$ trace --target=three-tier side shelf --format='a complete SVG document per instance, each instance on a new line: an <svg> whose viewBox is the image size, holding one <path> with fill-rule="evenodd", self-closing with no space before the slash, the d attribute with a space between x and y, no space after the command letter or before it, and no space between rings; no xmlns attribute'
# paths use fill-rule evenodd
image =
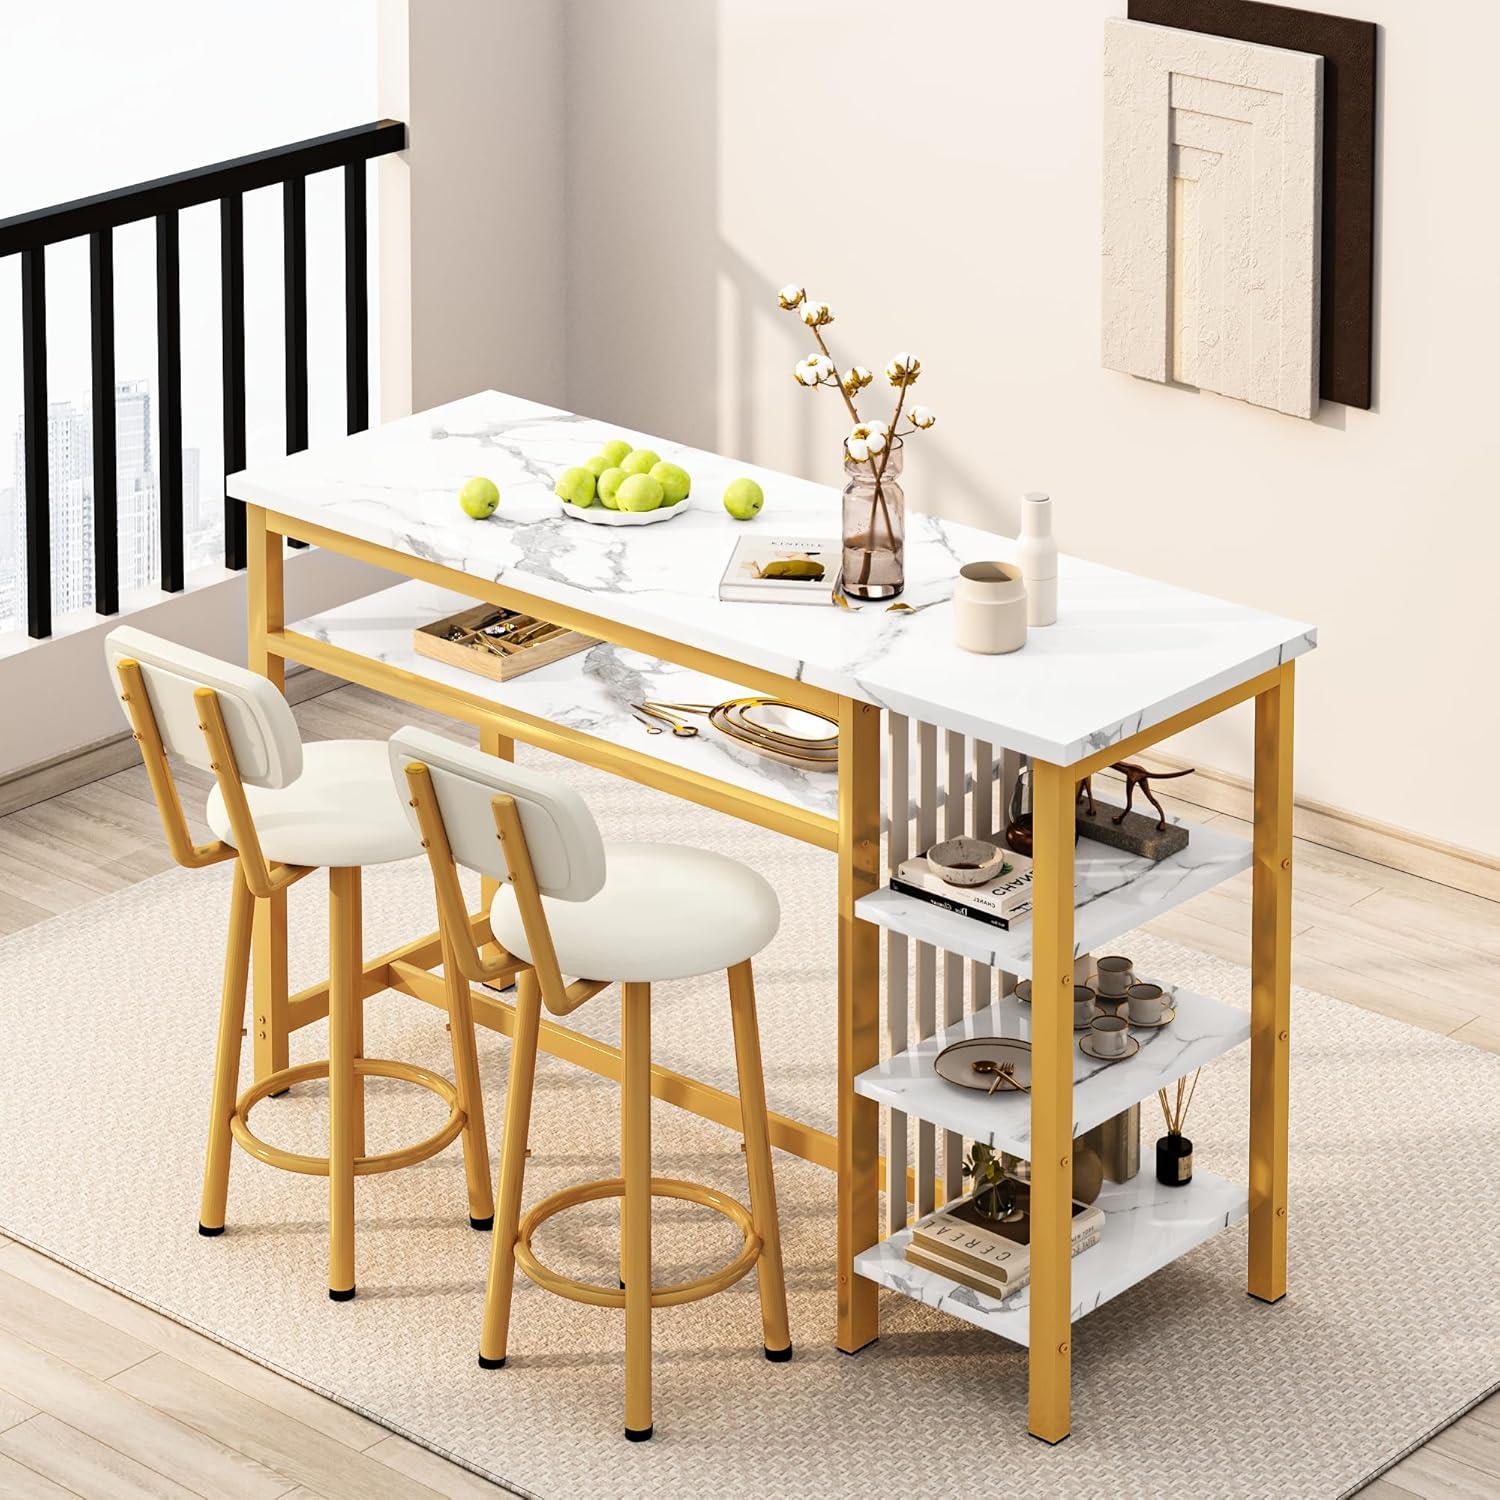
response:
<svg viewBox="0 0 1500 1500"><path fill-rule="evenodd" d="M1200 1169L1186 1187L1162 1187L1148 1165L1125 1183L1107 1181L1097 1201L1106 1218L1099 1243L1072 1258L1071 1319L1076 1320L1248 1214L1248 1188ZM910 1119L1028 1160L1032 1154L1031 1100L1016 1091L989 1095L956 1087L935 1075L934 1060L943 1048L962 1038L992 1036L1032 1039L1032 1008L1009 994L893 1054L856 1078L855 1091ZM1076 848L1075 940L1081 954L1105 951L1120 935L1250 867L1250 843L1207 827L1195 827L1186 850L1156 863L1084 839ZM1175 1020L1161 1029L1134 1031L1140 1050L1126 1061L1102 1063L1073 1048L1072 1132L1075 1139L1248 1040L1251 1020L1248 1012L1176 985L1170 975L1140 975L1163 985L1176 1011ZM1011 976L1031 972L1031 924L1004 931L886 887L860 900L858 915L896 935ZM1029 1290L1024 1288L1002 1301L905 1261L911 1229L900 1229L854 1259L860 1275L1024 1346L1030 1343Z"/></svg>

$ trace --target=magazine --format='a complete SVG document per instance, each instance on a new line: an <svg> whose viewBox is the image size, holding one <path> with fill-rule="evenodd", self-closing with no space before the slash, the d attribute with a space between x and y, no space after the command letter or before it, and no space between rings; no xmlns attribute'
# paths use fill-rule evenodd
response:
<svg viewBox="0 0 1500 1500"><path fill-rule="evenodd" d="M719 586L719 599L729 601L830 604L840 564L840 543L835 539L786 537L752 535L737 540Z"/></svg>

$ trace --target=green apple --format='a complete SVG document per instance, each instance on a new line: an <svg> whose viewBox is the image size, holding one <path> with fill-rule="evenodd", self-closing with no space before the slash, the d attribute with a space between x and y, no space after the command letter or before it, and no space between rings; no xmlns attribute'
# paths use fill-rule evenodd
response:
<svg viewBox="0 0 1500 1500"><path fill-rule="evenodd" d="M688 473L679 466L665 461L654 464L649 475L661 484L664 495L663 503L670 506L679 503L689 495L691 487L691 479Z"/></svg>
<svg viewBox="0 0 1500 1500"><path fill-rule="evenodd" d="M489 478L476 476L467 480L460 490L458 498L463 509L471 518L486 519L494 513L500 502L500 495L497 487Z"/></svg>
<svg viewBox="0 0 1500 1500"><path fill-rule="evenodd" d="M634 449L620 461L620 465L628 475L647 474L661 460L657 453L649 449Z"/></svg>
<svg viewBox="0 0 1500 1500"><path fill-rule="evenodd" d="M754 480L742 477L731 481L724 491L723 502L728 513L737 520L746 521L752 519L762 508L764 496L761 486Z"/></svg>
<svg viewBox="0 0 1500 1500"><path fill-rule="evenodd" d="M614 466L605 470L597 479L597 496L605 508L617 509L616 498L617 491L628 476L622 467Z"/></svg>
<svg viewBox="0 0 1500 1500"><path fill-rule="evenodd" d="M632 444L626 440L617 438L607 442L600 448L600 454L607 459L610 466L618 466L632 450Z"/></svg>
<svg viewBox="0 0 1500 1500"><path fill-rule="evenodd" d="M607 469L612 466L612 461L602 454L590 458L582 465L597 479Z"/></svg>
<svg viewBox="0 0 1500 1500"><path fill-rule="evenodd" d="M637 473L628 476L620 485L615 496L617 509L627 512L645 512L655 510L662 504L663 492L661 484L648 473Z"/></svg>
<svg viewBox="0 0 1500 1500"><path fill-rule="evenodd" d="M576 466L565 469L556 484L553 492L565 501L581 508L586 508L592 505L595 493L595 477L587 468Z"/></svg>

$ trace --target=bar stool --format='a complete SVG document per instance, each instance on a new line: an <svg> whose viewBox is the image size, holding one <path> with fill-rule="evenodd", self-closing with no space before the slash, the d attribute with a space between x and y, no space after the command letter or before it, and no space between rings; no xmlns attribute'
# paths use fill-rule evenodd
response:
<svg viewBox="0 0 1500 1500"><path fill-rule="evenodd" d="M751 963L777 930L779 911L774 891L756 872L720 854L662 843L604 846L588 808L574 790L552 777L506 763L413 727L391 737L392 767L409 788L412 812L430 862L445 939L466 979L481 983L520 964L494 1236L478 1362L486 1370L505 1365L515 1265L538 1286L573 1300L626 1310L625 1433L634 1442L652 1437L651 1309L691 1301L725 1290L756 1266L766 1357L775 1362L792 1358ZM706 1185L651 1176L651 983L696 976L727 969L751 1208ZM564 1016L615 981L622 985L621 1177L583 1184L549 1196L520 1217L542 1006ZM651 1283L652 1196L703 1203L729 1218L743 1234L743 1248L722 1271L663 1287ZM530 1247L537 1226L565 1207L611 1197L622 1198L621 1288L574 1280L542 1266ZM503 955L487 963L476 945L456 872L459 864L502 882L491 907L490 927Z"/></svg>
<svg viewBox="0 0 1500 1500"><path fill-rule="evenodd" d="M188 869L235 859L199 1231L207 1237L223 1234L233 1140L262 1162L290 1171L330 1178L329 1297L340 1302L355 1297L354 1179L426 1161L462 1134L472 1226L491 1229L493 1209L473 1024L467 986L450 987L450 1022L455 1082L407 1062L363 1057L361 867L415 857L421 850L389 771L389 752L384 741L332 741L303 745L288 704L275 686L255 673L130 627L119 627L106 638L106 653L122 687L120 696L141 750L171 852ZM329 1059L275 1070L236 1098L255 901L268 899L321 866L329 871ZM448 1120L433 1136L400 1149L367 1156L364 1138L363 1078L391 1077L427 1087L449 1106ZM329 1084L329 1155L311 1156L276 1148L252 1133L248 1117L256 1103L297 1083L324 1076ZM194 846L166 755L168 750L217 777L204 812L216 842Z"/></svg>

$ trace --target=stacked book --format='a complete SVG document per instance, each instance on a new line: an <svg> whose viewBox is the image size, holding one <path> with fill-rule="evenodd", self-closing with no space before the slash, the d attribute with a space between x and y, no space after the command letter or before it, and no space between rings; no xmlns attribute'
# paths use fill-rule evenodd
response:
<svg viewBox="0 0 1500 1500"><path fill-rule="evenodd" d="M1006 930L1029 917L1032 906L1032 860L1028 857L1007 850L1002 874L987 882L972 887L948 883L923 854L900 862L889 883L893 889L949 910ZM994 834L990 840L1003 848L1003 835Z"/></svg>
<svg viewBox="0 0 1500 1500"><path fill-rule="evenodd" d="M1027 1212L1012 1221L993 1221L982 1216L968 1197L917 1222L904 1256L910 1263L997 1299L1005 1299L1025 1287L1030 1281L1030 1218ZM1074 1201L1071 1252L1075 1256L1099 1242L1106 1217L1098 1207Z"/></svg>

